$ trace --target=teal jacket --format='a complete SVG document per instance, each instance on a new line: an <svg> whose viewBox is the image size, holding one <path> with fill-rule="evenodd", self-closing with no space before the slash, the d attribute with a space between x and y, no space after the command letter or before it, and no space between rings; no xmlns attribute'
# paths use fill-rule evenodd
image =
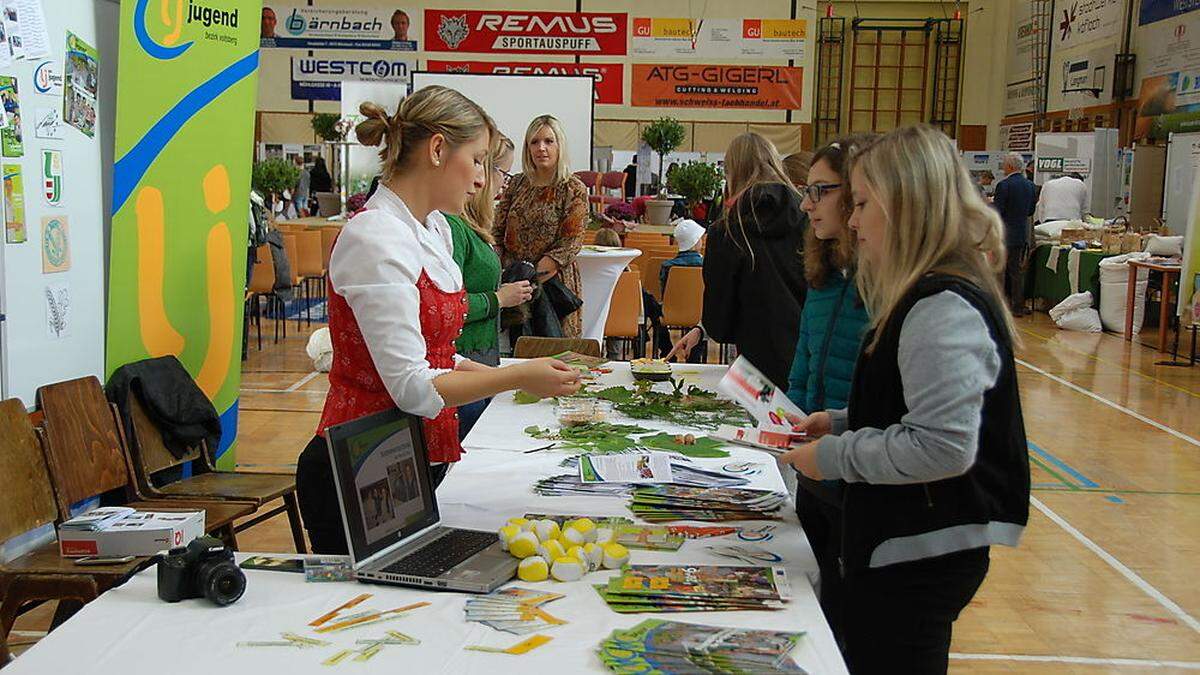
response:
<svg viewBox="0 0 1200 675"><path fill-rule="evenodd" d="M787 394L789 399L807 413L830 409L845 408L848 401L853 373L869 318L857 292L853 277L835 273L820 289L810 285L801 314L798 340L790 373Z"/></svg>

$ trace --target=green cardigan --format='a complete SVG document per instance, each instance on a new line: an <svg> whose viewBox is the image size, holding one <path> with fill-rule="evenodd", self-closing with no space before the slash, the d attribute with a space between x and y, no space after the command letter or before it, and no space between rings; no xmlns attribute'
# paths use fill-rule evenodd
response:
<svg viewBox="0 0 1200 675"><path fill-rule="evenodd" d="M462 271L464 284L468 297L468 311L461 336L455 342L457 351L461 353L498 348L498 331L499 301L496 293L501 275L500 260L491 247L459 216L444 214L451 228L453 247L453 258Z"/></svg>

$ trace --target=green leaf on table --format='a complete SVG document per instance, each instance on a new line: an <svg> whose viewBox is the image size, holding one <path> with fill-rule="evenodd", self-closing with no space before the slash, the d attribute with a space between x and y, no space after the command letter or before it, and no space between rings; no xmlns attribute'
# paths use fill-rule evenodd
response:
<svg viewBox="0 0 1200 675"><path fill-rule="evenodd" d="M599 391L592 394L593 397L609 401L615 403L626 403L632 401L634 396L634 392L624 387L618 386L613 386Z"/></svg>
<svg viewBox="0 0 1200 675"><path fill-rule="evenodd" d="M513 398L515 404L520 405L526 405L540 402L543 398L522 390L519 390L514 393Z"/></svg>
<svg viewBox="0 0 1200 675"><path fill-rule="evenodd" d="M637 442L641 445L667 451L675 452L687 456L697 458L721 458L728 457L729 453L721 448L722 442L706 436L696 437L694 444L685 444L677 442L674 435L663 433L639 438Z"/></svg>

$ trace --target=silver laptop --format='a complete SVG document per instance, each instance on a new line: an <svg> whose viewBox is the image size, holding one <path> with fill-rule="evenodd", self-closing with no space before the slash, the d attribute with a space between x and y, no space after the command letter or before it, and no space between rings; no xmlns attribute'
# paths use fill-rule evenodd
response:
<svg viewBox="0 0 1200 675"><path fill-rule="evenodd" d="M327 428L326 433L340 509L356 577L359 581L481 593L491 592L512 578L519 562L501 548L497 533L441 527L436 499L431 483L421 418L393 409Z"/></svg>

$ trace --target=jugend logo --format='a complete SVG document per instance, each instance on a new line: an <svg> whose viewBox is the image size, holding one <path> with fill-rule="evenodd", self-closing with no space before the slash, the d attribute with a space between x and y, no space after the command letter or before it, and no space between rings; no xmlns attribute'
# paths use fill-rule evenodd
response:
<svg viewBox="0 0 1200 675"><path fill-rule="evenodd" d="M306 31L321 32L335 32L344 33L363 32L373 34L379 33L383 28L383 23L376 17L372 16L369 20L355 19L347 15L343 15L332 19L326 19L316 18L308 19L303 16L298 9L293 9L292 13L286 18L285 27L288 32L296 36L303 35Z"/></svg>
<svg viewBox="0 0 1200 675"><path fill-rule="evenodd" d="M363 60L350 60L303 58L297 60L297 69L301 75L334 75L369 76L380 79L387 79L404 78L408 73L408 64L402 61L390 61L383 59L373 61Z"/></svg>
<svg viewBox="0 0 1200 675"><path fill-rule="evenodd" d="M228 10L215 9L194 3L189 1L187 19L187 23L199 23L205 27L220 26L238 28L239 14L238 9Z"/></svg>

